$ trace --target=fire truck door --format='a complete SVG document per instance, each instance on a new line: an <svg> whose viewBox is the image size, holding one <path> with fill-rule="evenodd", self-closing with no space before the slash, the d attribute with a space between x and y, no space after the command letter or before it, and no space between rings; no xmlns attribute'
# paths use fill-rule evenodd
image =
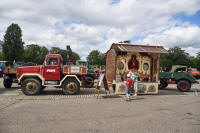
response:
<svg viewBox="0 0 200 133"><path fill-rule="evenodd" d="M47 80L60 80L60 77L61 69L59 65L60 64L58 58L54 57L49 57L45 62L44 71L43 75L46 81Z"/></svg>

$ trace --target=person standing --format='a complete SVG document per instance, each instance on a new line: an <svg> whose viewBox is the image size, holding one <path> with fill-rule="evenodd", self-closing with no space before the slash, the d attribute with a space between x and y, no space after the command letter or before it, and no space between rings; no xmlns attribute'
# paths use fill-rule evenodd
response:
<svg viewBox="0 0 200 133"><path fill-rule="evenodd" d="M137 96L138 86L138 78L136 74L131 72L128 73L131 74L131 79L133 80L134 84L134 90L135 94L132 96Z"/></svg>
<svg viewBox="0 0 200 133"><path fill-rule="evenodd" d="M126 85L125 94L126 92L126 101L130 101L130 93L133 81L132 80L130 77L131 77L131 74L127 74Z"/></svg>

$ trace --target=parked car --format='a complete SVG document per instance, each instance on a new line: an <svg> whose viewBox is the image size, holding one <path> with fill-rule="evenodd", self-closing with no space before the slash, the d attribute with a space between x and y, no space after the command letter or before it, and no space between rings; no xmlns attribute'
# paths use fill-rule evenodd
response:
<svg viewBox="0 0 200 133"><path fill-rule="evenodd" d="M192 67L188 68L188 73L195 77L197 79L199 79L200 77L200 70L199 72L197 68L190 68Z"/></svg>

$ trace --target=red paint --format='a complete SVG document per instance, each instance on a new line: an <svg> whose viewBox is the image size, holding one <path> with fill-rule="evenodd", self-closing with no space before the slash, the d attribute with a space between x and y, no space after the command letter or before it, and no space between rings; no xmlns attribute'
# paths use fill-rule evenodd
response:
<svg viewBox="0 0 200 133"><path fill-rule="evenodd" d="M188 68L188 73L195 77L200 77L200 71L197 70L197 68L190 68L192 67Z"/></svg>
<svg viewBox="0 0 200 133"><path fill-rule="evenodd" d="M46 80L60 80L61 78L61 55L57 54L50 54L48 55L47 55L43 64L44 65L36 66L28 66L18 67L17 70L17 74L20 74L20 76L24 74L25 73L37 73L42 75L45 79ZM57 65L48 65L47 63L48 59L49 59L52 58L57 59L58 63Z"/></svg>
<svg viewBox="0 0 200 133"><path fill-rule="evenodd" d="M170 80L165 81L169 84L176 84L176 81Z"/></svg>
<svg viewBox="0 0 200 133"><path fill-rule="evenodd" d="M45 62L48 62L48 60L54 58L52 59L56 59L58 61L57 65L53 65L45 63L43 65L43 76L45 79L46 80L60 80L61 76L61 55L57 54L50 54L52 55L47 55L45 59Z"/></svg>
<svg viewBox="0 0 200 133"><path fill-rule="evenodd" d="M179 83L179 88L182 90L186 90L188 87L189 86L185 83L181 83L180 85Z"/></svg>

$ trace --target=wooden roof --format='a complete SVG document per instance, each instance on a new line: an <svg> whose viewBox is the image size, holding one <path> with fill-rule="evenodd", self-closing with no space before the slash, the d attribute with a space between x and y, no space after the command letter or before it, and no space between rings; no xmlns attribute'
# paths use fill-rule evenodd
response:
<svg viewBox="0 0 200 133"><path fill-rule="evenodd" d="M138 52L153 53L168 53L167 50L165 50L162 46L158 46L142 45L131 44L123 43L113 43L110 49L114 49L118 51L127 52Z"/></svg>

